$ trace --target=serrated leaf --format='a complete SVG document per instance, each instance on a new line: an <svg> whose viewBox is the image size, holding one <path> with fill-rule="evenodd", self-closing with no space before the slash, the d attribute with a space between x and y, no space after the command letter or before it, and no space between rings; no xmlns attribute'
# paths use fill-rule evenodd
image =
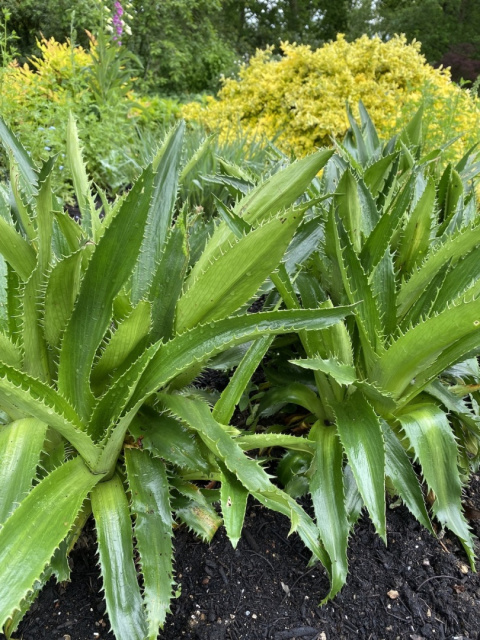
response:
<svg viewBox="0 0 480 640"><path fill-rule="evenodd" d="M88 432L94 440L103 439L104 444L112 435L115 430L119 426L118 422L131 397L134 392L138 381L155 354L161 346L160 343L155 343L143 352L128 369L111 384L103 396L98 400L93 409L89 423L87 428ZM105 455L105 448L102 454Z"/></svg>
<svg viewBox="0 0 480 640"><path fill-rule="evenodd" d="M109 619L114 633L117 640L144 640L147 636L147 623L133 558L132 524L127 499L123 485L117 475L110 480L99 484L92 491L91 499L96 528L103 586Z"/></svg>
<svg viewBox="0 0 480 640"><path fill-rule="evenodd" d="M186 227L180 215L166 240L164 249L154 274L150 289L149 298L152 304L152 317L153 323L149 338L153 341L161 339L165 341L172 337L174 330L174 320L177 301L181 294L185 275L189 262L189 251Z"/></svg>
<svg viewBox="0 0 480 640"><path fill-rule="evenodd" d="M413 191L416 177L412 174L396 198L390 209L384 211L378 222L361 249L360 258L365 271L370 274L372 270L380 261L383 257L399 224L413 197Z"/></svg>
<svg viewBox="0 0 480 640"><path fill-rule="evenodd" d="M0 426L0 485L2 489L0 493L0 526L7 518L28 493L32 486L32 482L35 478L46 434L47 425L34 418L26 418Z"/></svg>
<svg viewBox="0 0 480 640"><path fill-rule="evenodd" d="M409 275L414 267L419 265L424 259L429 249L431 228L433 227L435 199L436 192L434 179L429 177L423 193L410 215L404 229L401 242L396 259L396 264L404 278Z"/></svg>
<svg viewBox="0 0 480 640"><path fill-rule="evenodd" d="M67 164L71 172L75 194L81 214L81 225L88 237L97 240L100 227L100 219L97 213L94 200L82 156L75 119L70 111L67 129L66 147L67 151L66 156Z"/></svg>
<svg viewBox="0 0 480 640"><path fill-rule="evenodd" d="M473 570L475 557L474 547L471 533L461 510L461 495L462 489L457 466L458 450L453 434L446 415L440 408L433 404L420 404L409 407L406 412L398 417L419 462L425 479L429 487L433 490L435 497L432 510L442 525L447 527L458 536L468 556Z"/></svg>
<svg viewBox="0 0 480 640"><path fill-rule="evenodd" d="M111 319L113 301L129 276L137 259L143 236L145 221L149 208L152 179L151 169L147 168L138 180L126 198L118 212L102 235L89 263L81 284L77 302L65 332L60 353L58 372L58 385L60 390L76 407L84 419L88 419L93 403L93 395L90 388L89 379L94 355Z"/></svg>
<svg viewBox="0 0 480 640"><path fill-rule="evenodd" d="M266 336L253 342L250 346L230 379L228 384L222 392L213 409L213 417L219 422L223 424L228 424L234 413L235 409L241 398L243 393L264 356L273 342L273 337Z"/></svg>
<svg viewBox="0 0 480 640"><path fill-rule="evenodd" d="M147 368L139 383L132 402L152 393L180 373L196 363L205 361L231 346L267 335L285 333L304 329L315 330L330 326L351 313L350 307L339 307L331 309L264 312L217 321L204 326L200 326L173 339L161 347Z"/></svg>
<svg viewBox="0 0 480 640"><path fill-rule="evenodd" d="M193 484L175 477L171 481L172 486L181 494L172 500L172 506L175 512L176 517L186 524L196 535L206 542L210 542L222 523L222 520L203 494L202 490Z"/></svg>
<svg viewBox="0 0 480 640"><path fill-rule="evenodd" d="M179 299L176 311L176 332L180 333L200 323L216 320L231 314L253 297L261 285L279 263L301 219L299 214L290 214L273 219L239 239L192 281L186 291Z"/></svg>
<svg viewBox="0 0 480 640"><path fill-rule="evenodd" d="M377 531L384 541L386 540L385 505L385 454L383 437L379 420L374 411L361 392L357 391L349 397L347 401L334 407L334 411L337 418L337 427L339 435L360 492Z"/></svg>
<svg viewBox="0 0 480 640"><path fill-rule="evenodd" d="M312 180L328 161L333 154L333 150L322 149L313 154L295 162L282 171L276 173L253 189L235 205L234 213L238 216L243 218L250 225L256 226L266 219L291 206L305 191ZM195 280L198 274L204 271L208 264L224 251L234 237L234 233L229 229L227 224L223 222L218 226L207 244L201 257L190 274L190 279Z"/></svg>
<svg viewBox="0 0 480 640"><path fill-rule="evenodd" d="M414 271L412 275L401 287L398 294L397 304L399 317L402 317L419 296L421 295L425 288L438 271L447 264L451 263L451 268L455 268L456 264L480 244L480 225L474 227L464 228L459 232L445 239L443 243L429 254L418 270Z"/></svg>
<svg viewBox="0 0 480 640"><path fill-rule="evenodd" d="M313 454L313 446L311 442L305 438L287 434L267 433L259 433L257 434L243 435L236 437L235 442L245 451L256 449L260 449L278 447L286 448L295 451Z"/></svg>
<svg viewBox="0 0 480 640"><path fill-rule="evenodd" d="M397 153L393 153L382 157L367 167L363 175L363 178L365 183L373 197L377 197L384 185L389 172L393 163L397 156Z"/></svg>
<svg viewBox="0 0 480 640"><path fill-rule="evenodd" d="M12 367L19 369L21 368L23 358L22 351L18 345L14 342L2 331L0 331L0 361Z"/></svg>
<svg viewBox="0 0 480 640"><path fill-rule="evenodd" d="M401 397L404 404L414 396L435 377L448 367L458 361L477 345L480 325L480 301L476 300L469 303L463 303L445 310L438 315L421 322L390 344L371 371L370 379L398 399Z"/></svg>
<svg viewBox="0 0 480 640"><path fill-rule="evenodd" d="M220 491L222 512L224 524L229 540L235 549L241 536L244 520L248 496L248 491L237 478L224 467L221 474L221 487Z"/></svg>
<svg viewBox="0 0 480 640"><path fill-rule="evenodd" d="M47 280L44 304L44 331L46 339L50 346L54 347L58 346L60 338L74 307L75 300L79 290L82 258L82 251L76 251L57 263L52 269Z"/></svg>
<svg viewBox="0 0 480 640"><path fill-rule="evenodd" d="M292 531L297 530L299 535L315 557L328 567L329 563L328 557L318 541L318 534L312 521L304 511L292 498L272 484L267 475L257 462L247 457L221 425L214 420L207 405L200 401L192 400L179 396L160 394L160 398L166 407L198 433L209 449L217 456L230 472L234 474L247 490L265 506L280 512L289 517L292 523Z"/></svg>
<svg viewBox="0 0 480 640"><path fill-rule="evenodd" d="M83 431L84 426L72 406L52 388L38 380L32 378L26 374L6 365L0 364L0 397L7 413L11 407L19 410L24 414L30 415L53 427L72 444L87 462L91 466L98 456L99 451L87 433Z"/></svg>
<svg viewBox="0 0 480 640"><path fill-rule="evenodd" d="M322 372L332 376L339 384L349 385L354 384L357 380L357 375L355 367L341 363L332 358L329 359L315 358L296 360L290 360L291 363L304 368L313 370L322 371Z"/></svg>
<svg viewBox="0 0 480 640"><path fill-rule="evenodd" d="M350 303L354 304L358 303L355 309L355 313L367 368L371 366L381 348L381 343L380 339L382 327L380 319L379 309L373 296L372 289L358 257L342 225L341 221L337 220L336 229L336 240L338 260L340 264L343 282Z"/></svg>
<svg viewBox="0 0 480 640"><path fill-rule="evenodd" d="M388 337L394 332L397 326L396 307L396 278L394 270L393 258L388 247L383 257L378 263L370 275L369 280L375 301L380 314L380 320L384 336Z"/></svg>
<svg viewBox="0 0 480 640"><path fill-rule="evenodd" d="M0 217L0 252L4 258L12 267L22 280L25 281L29 278L36 264L36 255L34 250L30 244L16 231L12 224L8 223L3 217Z"/></svg>
<svg viewBox="0 0 480 640"><path fill-rule="evenodd" d="M177 193L178 177L185 126L183 121L170 131L154 162L154 168L155 172L153 184L152 200L149 207L145 228L145 233L132 281L132 301L136 303L143 298L152 299L149 294L157 265L160 261L171 225L175 201Z"/></svg>
<svg viewBox="0 0 480 640"><path fill-rule="evenodd" d="M151 323L151 306L149 302L145 301L140 301L127 318L121 322L109 341L92 371L91 378L93 385L102 381L108 374L121 365L147 335L149 331Z"/></svg>
<svg viewBox="0 0 480 640"><path fill-rule="evenodd" d="M40 578L55 550L68 533L85 499L93 487L101 480L103 476L91 474L81 458L77 457L58 468L41 481L28 495L0 529L0 628L19 606L21 602L33 587L36 580Z"/></svg>
<svg viewBox="0 0 480 640"><path fill-rule="evenodd" d="M345 583L348 571L347 552L348 537L350 528L348 523L343 486L343 449L335 429L317 422L311 429L309 438L315 444L315 452L311 466L308 473L310 484L309 490L311 495L316 519L316 524L320 532L320 537L331 560L330 591L321 603L324 603L335 596Z"/></svg>
<svg viewBox="0 0 480 640"><path fill-rule="evenodd" d="M3 144L13 156L22 178L22 188L25 189L29 198L35 195L37 188L37 184L38 176L37 171L30 156L12 131L6 124L3 118L0 116L0 138Z"/></svg>
<svg viewBox="0 0 480 640"><path fill-rule="evenodd" d="M419 522L433 534L434 532L425 505L420 485L409 459L403 447L389 425L383 419L381 423L385 444L385 458L386 464L385 471L386 475L390 478L396 490L409 510Z"/></svg>
<svg viewBox="0 0 480 640"><path fill-rule="evenodd" d="M166 616L170 611L170 601L172 597L173 581L173 568L172 519L169 495L169 486L164 464L161 460L154 458L147 452L126 448L125 453L127 480L131 495L131 510L135 518L135 536L137 549L140 555L140 561L143 578L143 598L147 614L148 632L145 638L149 640L156 640L159 628L163 626Z"/></svg>

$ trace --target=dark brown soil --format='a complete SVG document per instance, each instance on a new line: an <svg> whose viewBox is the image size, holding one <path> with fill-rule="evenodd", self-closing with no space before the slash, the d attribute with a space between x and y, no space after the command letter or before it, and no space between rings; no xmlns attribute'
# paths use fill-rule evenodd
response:
<svg viewBox="0 0 480 640"><path fill-rule="evenodd" d="M388 549L378 538L366 517L357 525L349 547L350 573L347 585L334 601L321 608L317 606L329 587L326 576L321 566L307 567L308 555L296 534L287 539L288 523L286 519L251 502L246 520L244 535L235 551L220 530L210 546L200 542L184 528L176 532L176 572L181 595L175 600L160 640L255 640L266 639L348 640L356 638L365 640L480 639L480 576L468 570L465 556L454 537L447 533L442 539L435 539L419 526L403 506L388 511ZM49 583L22 624L17 636L27 640L113 640L100 593L101 583L95 563L95 549L90 536L90 545L74 550L72 582L66 586ZM480 479L477 474L465 494L465 505L475 535L480 536Z"/></svg>

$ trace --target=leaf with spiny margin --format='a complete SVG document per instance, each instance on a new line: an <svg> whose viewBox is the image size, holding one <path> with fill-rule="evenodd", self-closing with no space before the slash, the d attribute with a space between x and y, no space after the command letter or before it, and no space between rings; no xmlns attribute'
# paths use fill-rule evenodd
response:
<svg viewBox="0 0 480 640"><path fill-rule="evenodd" d="M299 405L318 417L324 416L324 411L322 403L316 393L310 388L298 382L293 382L288 385L283 386L279 388L272 388L266 391L259 404L258 409L258 415L270 416L277 412L283 406L290 403Z"/></svg>
<svg viewBox="0 0 480 640"><path fill-rule="evenodd" d="M379 310L366 274L343 226L340 220L337 220L335 237L338 259L340 266L344 286L350 303L356 304L355 313L367 369L374 363L377 354L383 346L381 342L382 327Z"/></svg>
<svg viewBox="0 0 480 640"><path fill-rule="evenodd" d="M0 361L14 368L20 369L23 358L22 351L18 345L6 334L2 331L0 331Z"/></svg>
<svg viewBox="0 0 480 640"><path fill-rule="evenodd" d="M369 156L371 157L380 146L380 142L378 136L375 126L368 113L361 99L360 101L359 99L358 106L362 127L363 135Z"/></svg>
<svg viewBox="0 0 480 640"><path fill-rule="evenodd" d="M174 338L162 346L149 364L138 385L132 403L146 397L193 365L206 362L210 358L232 346L258 338L264 335L280 334L304 330L316 330L325 328L341 320L352 313L351 307L338 307L329 309L262 312L220 320L204 326L199 326Z"/></svg>
<svg viewBox="0 0 480 640"><path fill-rule="evenodd" d="M178 178L185 127L183 120L169 132L162 147L154 160L155 170L152 195L152 200L149 207L144 236L137 263L132 280L132 303L138 303L140 299L145 298L152 300L150 292L156 269L164 250L167 237L171 227L175 201L177 193Z"/></svg>
<svg viewBox="0 0 480 640"><path fill-rule="evenodd" d="M0 252L4 258L11 266L22 280L27 281L36 265L36 255L34 250L30 244L16 231L13 225L7 222L4 218L0 217Z"/></svg>
<svg viewBox="0 0 480 640"><path fill-rule="evenodd" d="M311 428L309 438L315 445L315 453L308 473L309 481L309 487L320 537L331 560L330 585L330 591L322 601L321 605L333 598L345 584L348 571L347 546L350 526L348 522L345 504L343 484L343 450L335 428L325 426L318 421Z"/></svg>
<svg viewBox="0 0 480 640"><path fill-rule="evenodd" d="M398 326L401 332L406 332L412 326L418 324L421 320L433 315L433 308L445 281L446 276L449 270L450 265L446 264L438 271L427 285L425 289L419 297L408 310L401 320L399 318Z"/></svg>
<svg viewBox="0 0 480 640"><path fill-rule="evenodd" d="M223 424L228 424L234 413L235 409L254 374L272 343L274 338L271 336L266 336L254 341L253 341L230 379L228 384L222 392L213 409L213 417L219 422Z"/></svg>
<svg viewBox="0 0 480 640"><path fill-rule="evenodd" d="M360 391L356 391L344 402L333 407L337 420L337 429L358 487L376 530L383 540L386 541L385 504L385 453L383 436L379 419L371 406Z"/></svg>
<svg viewBox="0 0 480 640"><path fill-rule="evenodd" d="M45 382L51 382L51 377L47 345L40 319L41 303L39 293L44 286L44 273L39 262L37 266L24 286L22 298L22 311L21 315L22 327L22 335L21 339L24 352L23 370L28 374Z"/></svg>
<svg viewBox="0 0 480 640"><path fill-rule="evenodd" d="M94 386L99 383L105 378L115 369L120 366L146 336L149 332L151 324L151 304L146 301L140 301L127 318L121 322L113 334L95 365L92 371L91 376L92 385Z"/></svg>
<svg viewBox="0 0 480 640"><path fill-rule="evenodd" d="M393 163L398 156L398 153L391 153L377 160L368 166L363 175L363 179L372 196L376 198L383 188Z"/></svg>
<svg viewBox="0 0 480 640"><path fill-rule="evenodd" d="M18 341L21 337L21 319L22 307L21 303L22 291L22 282L15 270L7 263L6 291L6 295L8 328L7 333L11 336L13 340Z"/></svg>
<svg viewBox="0 0 480 640"><path fill-rule="evenodd" d="M397 250L396 264L404 278L408 276L414 268L418 266L424 259L428 252L430 241L430 235L433 224L435 213L435 198L436 194L435 181L430 177L427 182L422 195L410 214L406 225L403 231L400 245Z"/></svg>
<svg viewBox="0 0 480 640"><path fill-rule="evenodd" d="M394 332L397 326L396 309L396 278L394 268L393 257L388 247L383 257L378 263L370 275L369 280L374 298L380 313L380 320L384 336L388 337Z"/></svg>
<svg viewBox="0 0 480 640"><path fill-rule="evenodd" d="M22 181L22 188L30 200L37 192L38 172L30 156L12 131L7 125L0 115L0 138L5 148L12 154L18 168Z"/></svg>
<svg viewBox="0 0 480 640"><path fill-rule="evenodd" d="M386 465L385 472L392 482L398 494L414 517L426 528L434 535L434 532L425 505L420 485L411 463L406 453L404 448L386 421L382 420L381 422L385 445L385 457Z"/></svg>
<svg viewBox="0 0 480 640"><path fill-rule="evenodd" d="M81 274L82 249L57 262L52 269L47 279L44 303L44 331L46 340L51 347L55 347L59 345L62 333L65 328L73 310L75 301L79 290Z"/></svg>
<svg viewBox="0 0 480 640"><path fill-rule="evenodd" d="M422 144L423 138L423 129L422 124L424 109L423 102L419 108L411 119L402 130L399 140L409 146L417 146Z"/></svg>
<svg viewBox="0 0 480 640"><path fill-rule="evenodd" d="M142 412L135 417L129 428L130 434L140 442L142 447L156 456L166 460L180 467L208 474L212 469L205 458L197 440L198 436L184 427L182 423L174 418L163 415L156 414L153 410L145 408Z"/></svg>
<svg viewBox="0 0 480 640"><path fill-rule="evenodd" d="M148 452L127 448L125 452L125 462L128 484L131 496L131 511L135 518L134 529L137 550L140 555L140 564L143 577L143 598L147 614L148 628L146 640L156 640L159 628L163 627L166 615L170 612L170 603L173 593L173 568L172 519L169 494L169 485L164 464L161 460L152 457Z"/></svg>
<svg viewBox="0 0 480 640"><path fill-rule="evenodd" d="M436 376L463 357L478 344L480 325L480 299L467 303L462 303L446 309L437 315L426 319L392 342L381 355L370 373L370 380L392 394L395 399L401 399L403 404L416 395Z"/></svg>
<svg viewBox="0 0 480 640"><path fill-rule="evenodd" d="M359 491L352 471L350 465L346 464L344 468L344 483L345 505L350 528L353 528L359 518L364 505L362 497Z"/></svg>
<svg viewBox="0 0 480 640"><path fill-rule="evenodd" d="M235 438L235 442L245 451L249 451L255 449L263 449L267 448L280 447L296 451L313 454L313 445L305 438L287 434L275 433L260 433L256 434L242 435Z"/></svg>
<svg viewBox="0 0 480 640"><path fill-rule="evenodd" d="M255 295L261 285L279 263L301 219L302 215L291 213L287 215L274 218L235 242L191 282L190 286L178 300L176 312L175 327L176 333L180 333L199 324L229 316Z"/></svg>
<svg viewBox="0 0 480 640"><path fill-rule="evenodd" d="M240 539L244 521L248 496L249 492L237 478L235 474L231 473L227 468L223 467L221 474L221 487L220 491L223 520L227 535L234 549L235 549Z"/></svg>
<svg viewBox="0 0 480 640"><path fill-rule="evenodd" d="M349 122L351 129L350 136L352 132L355 139L356 151L356 155L361 165L365 165L368 161L369 155L365 141L363 137L362 132L356 121L353 116L349 104L347 103L346 109Z"/></svg>
<svg viewBox="0 0 480 640"><path fill-rule="evenodd" d="M159 394L161 400L170 411L198 433L207 446L220 460L230 472L234 474L247 490L258 500L267 507L280 512L290 518L292 524L291 531L297 531L300 536L313 555L321 561L323 565L329 567L329 560L325 551L319 543L316 527L310 518L295 500L272 484L267 474L256 461L248 458L234 440L212 416L209 407L203 402L176 395Z"/></svg>
<svg viewBox="0 0 480 640"><path fill-rule="evenodd" d="M421 265L401 287L398 293L398 316L402 317L423 292L425 288L438 271L445 265L450 263L453 270L459 262L465 256L480 245L480 225L468 228L463 228L458 232L447 238L429 254Z"/></svg>
<svg viewBox="0 0 480 640"><path fill-rule="evenodd" d="M367 274L370 274L375 266L381 261L402 218L413 198L415 181L415 176L412 174L402 189L389 209L385 211L372 231L363 246L360 255L361 262Z"/></svg>
<svg viewBox="0 0 480 640"><path fill-rule="evenodd" d="M369 235L375 227L379 220L380 214L377 208L375 200L372 194L366 185L362 178L358 178L357 189L361 213L362 230L365 236Z"/></svg>
<svg viewBox="0 0 480 640"><path fill-rule="evenodd" d="M129 193L118 212L100 239L90 260L81 284L75 307L64 334L60 354L58 372L58 385L60 390L74 405L84 419L88 419L94 400L89 381L91 369L96 351L111 321L113 301L130 275L136 261L142 240L146 218L149 209L152 180L151 168L147 168Z"/></svg>
<svg viewBox="0 0 480 640"><path fill-rule="evenodd" d="M437 235L441 235L448 226L457 211L457 207L463 195L464 191L462 179L455 169L448 165L440 181L438 189L438 193L440 212L440 219L442 222L438 230Z"/></svg>
<svg viewBox="0 0 480 640"><path fill-rule="evenodd" d="M175 513L176 517L186 524L196 535L206 542L210 542L222 523L222 518L218 516L217 512L207 500L203 494L201 489L194 484L178 478L171 478L170 484L175 488L179 495L172 498L172 507Z"/></svg>
<svg viewBox="0 0 480 640"><path fill-rule="evenodd" d="M94 462L98 455L99 451L87 433L83 432L84 426L78 415L68 401L53 389L44 383L31 377L26 374L4 364L0 364L0 402L8 407L15 407L23 413L32 416L54 428L72 444L86 461L89 466Z"/></svg>
<svg viewBox="0 0 480 640"><path fill-rule="evenodd" d="M91 496L92 509L95 520L101 571L108 615L116 640L145 640L147 636L147 623L133 558L132 525L127 498L121 480L116 475L111 479L97 485L93 490Z"/></svg>
<svg viewBox="0 0 480 640"><path fill-rule="evenodd" d="M0 426L0 485L2 489L0 493L0 526L7 518L28 493L32 486L32 482L35 478L46 434L47 425L34 418L26 418Z"/></svg>
<svg viewBox="0 0 480 640"><path fill-rule="evenodd" d="M242 218L251 226L256 226L279 212L288 208L303 194L313 179L324 166L333 154L333 150L322 149L315 153L293 163L283 170L276 173L253 189L243 198L237 204L234 209L234 214ZM203 272L209 263L224 252L235 236L226 223L222 222L218 225L193 269L189 277L193 281Z"/></svg>
<svg viewBox="0 0 480 640"><path fill-rule="evenodd" d="M119 377L114 382L97 402L94 407L88 424L87 431L94 440L103 439L103 443L105 444L117 427L117 422L122 414L135 390L137 384L143 373L151 360L161 346L161 342L157 342L144 351L128 369Z"/></svg>
<svg viewBox="0 0 480 640"><path fill-rule="evenodd" d="M8 332L9 325L8 312L8 266L2 255L0 253L0 330Z"/></svg>
<svg viewBox="0 0 480 640"><path fill-rule="evenodd" d="M77 200L81 215L81 227L86 232L87 236L95 241L97 240L101 222L95 206L90 184L83 159L75 120L70 111L68 121L67 130L66 147L67 151L66 156L66 161L72 176L75 195Z"/></svg>
<svg viewBox="0 0 480 640"><path fill-rule="evenodd" d="M176 305L181 294L185 276L189 262L189 250L186 226L182 216L178 216L175 225L166 239L164 249L154 275L150 289L149 298L152 303L152 327L149 338L153 341L162 339L166 341L173 336Z"/></svg>
<svg viewBox="0 0 480 640"><path fill-rule="evenodd" d="M68 251L64 254L76 252L83 244L89 240L78 223L70 217L68 213L60 212L54 212L55 216L55 221L59 231L63 237L62 245L66 242L68 246Z"/></svg>
<svg viewBox="0 0 480 640"><path fill-rule="evenodd" d="M455 268L447 271L444 281L431 310L431 314L438 313L450 304L460 302L460 298L471 297L476 296L479 285L480 277L480 262L478 254L478 249L472 249L466 256L456 263Z"/></svg>
<svg viewBox="0 0 480 640"><path fill-rule="evenodd" d="M436 494L432 507L433 512L442 525L447 527L458 536L466 552L473 571L475 567L475 557L474 546L471 533L461 510L461 500L462 488L457 465L458 451L454 436L446 415L437 405L424 403L407 407L406 413L397 416L421 466L423 475L429 487Z"/></svg>
<svg viewBox="0 0 480 640"><path fill-rule="evenodd" d="M27 496L0 529L0 628L13 613L43 573L55 550L68 533L85 499L96 484L102 479L101 475L92 475L80 457L76 457L55 470L39 483Z"/></svg>
<svg viewBox="0 0 480 640"><path fill-rule="evenodd" d="M363 226L362 215L357 189L357 182L351 171L347 169L340 180L337 187L338 193L335 198L335 201L338 214L347 233L351 243L358 254L362 243L361 234L364 230Z"/></svg>
<svg viewBox="0 0 480 640"><path fill-rule="evenodd" d="M425 391L430 395L440 401L449 412L457 416L460 420L475 436L480 437L480 416L474 414L469 408L465 401L454 393L438 379L433 381L426 387ZM468 393L468 386L466 390Z"/></svg>
<svg viewBox="0 0 480 640"><path fill-rule="evenodd" d="M325 359L319 357L296 360L290 360L291 363L304 368L314 370L320 371L333 377L339 384L350 385L356 383L357 379L357 375L355 367L339 362L333 358Z"/></svg>

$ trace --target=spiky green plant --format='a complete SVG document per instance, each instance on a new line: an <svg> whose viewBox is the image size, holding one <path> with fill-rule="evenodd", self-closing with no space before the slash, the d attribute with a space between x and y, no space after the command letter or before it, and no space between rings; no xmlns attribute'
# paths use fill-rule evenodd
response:
<svg viewBox="0 0 480 640"><path fill-rule="evenodd" d="M299 345L273 349L266 373L272 387L262 398L258 415L291 402L305 408L305 434L282 444L289 450L279 464L278 475L291 495L311 494L318 529L328 557L326 567L332 582L326 600L339 592L347 577L347 541L363 503L380 537L386 541L385 490L400 497L421 524L434 532L416 471L421 469L433 516L459 537L474 570L474 542L461 508L462 482L479 463L480 416L478 408L479 369L476 356L480 349L480 215L475 201L474 178L480 169L471 153L457 165L440 170L441 149L423 158L421 150L421 110L398 137L382 145L371 121L361 104L362 125L351 119L352 129L325 168L319 193L335 193L320 206L314 219L318 235L315 249L303 269L295 271L288 259L271 278L288 309L327 309L339 304L356 304L353 316L323 332L301 332ZM270 447L285 427L270 427L267 433L255 436ZM268 349L268 338L256 342L258 355ZM251 359L236 370L255 368L260 363Z"/></svg>
<svg viewBox="0 0 480 640"><path fill-rule="evenodd" d="M226 423L241 389L234 380L216 413L188 385L211 357L231 346L281 333L326 328L350 314L350 308L246 313L246 304L280 261L307 207L293 205L331 155L331 151L319 151L259 185L236 205L250 229L237 238L226 222L219 224L190 271L187 226L183 216L173 217L184 126L176 127L128 194L111 205L104 199L101 219L81 158L75 125L70 119L68 134L68 155L82 222L69 219L49 187L54 158L38 169L1 120L0 135L12 158L10 187L0 189L0 521L0 624L9 639L25 612L50 576L64 581L69 575L67 557L89 515L93 512L108 615L117 640L154 640L164 621L172 594L172 528L176 520L184 522L209 540L221 522L211 502L221 502L228 533L235 544L239 537L242 511L249 493L271 508L286 514L314 556L326 561L314 522L289 495L275 486L260 465L243 451L253 446ZM196 487L195 480L222 480L221 494ZM141 586L133 559L137 552L142 576Z"/></svg>

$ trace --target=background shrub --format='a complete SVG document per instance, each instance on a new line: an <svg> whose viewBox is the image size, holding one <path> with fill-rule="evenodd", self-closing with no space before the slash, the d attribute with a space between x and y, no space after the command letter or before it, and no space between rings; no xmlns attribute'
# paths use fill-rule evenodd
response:
<svg viewBox="0 0 480 640"><path fill-rule="evenodd" d="M480 122L480 103L472 93L461 89L451 81L448 70L431 68L420 53L420 43L408 45L404 36L395 36L387 42L364 36L350 43L340 34L335 41L313 51L309 46L283 43L283 58L274 57L272 47L258 52L240 72L239 79L227 79L217 98L208 97L205 104L191 103L182 110L185 117L202 123L212 130L219 129L225 138L242 128L247 134L275 139L280 148L289 153L304 155L325 144L329 144L331 136L342 138L349 126L345 108L346 101L354 110L360 99L366 106L382 137L388 137L425 102L430 145L437 146L456 135L464 136L452 146L452 154L460 154L476 140Z"/></svg>

